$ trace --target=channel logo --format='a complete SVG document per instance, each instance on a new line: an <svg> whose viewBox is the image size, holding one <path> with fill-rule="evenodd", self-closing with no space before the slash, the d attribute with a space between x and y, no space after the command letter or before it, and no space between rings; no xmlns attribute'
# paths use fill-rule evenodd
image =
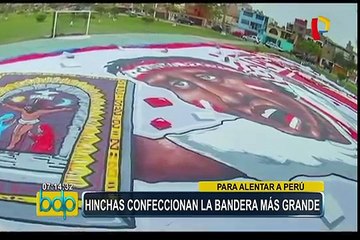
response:
<svg viewBox="0 0 360 240"><path fill-rule="evenodd" d="M312 21L311 28L312 32L312 36L314 40L319 40L321 39L321 35L328 32L330 28L330 20L328 18L321 16L317 17L319 18L313 18ZM325 24L325 26L324 30L319 30L318 28L319 22L321 22Z"/></svg>
<svg viewBox="0 0 360 240"><path fill-rule="evenodd" d="M40 190L36 196L36 215L40 217L63 217L64 220L66 220L66 217L73 217L78 215L78 192L73 192L55 191L53 192Z"/></svg>

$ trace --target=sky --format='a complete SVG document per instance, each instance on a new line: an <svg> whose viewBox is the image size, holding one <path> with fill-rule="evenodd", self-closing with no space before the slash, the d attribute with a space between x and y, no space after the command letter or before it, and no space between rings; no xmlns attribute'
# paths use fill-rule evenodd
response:
<svg viewBox="0 0 360 240"><path fill-rule="evenodd" d="M293 23L295 18L306 19L308 20L308 28L311 28L311 19L315 17L322 16L327 17L331 22L329 31L323 35L330 37L333 41L342 46L345 47L349 40L350 40L356 52L357 52L357 4L349 3L345 3L341 4L337 3L319 3L315 4L307 3L269 3L267 4L251 4L254 9L261 10L268 16L278 22L279 26L285 26L289 22Z"/></svg>

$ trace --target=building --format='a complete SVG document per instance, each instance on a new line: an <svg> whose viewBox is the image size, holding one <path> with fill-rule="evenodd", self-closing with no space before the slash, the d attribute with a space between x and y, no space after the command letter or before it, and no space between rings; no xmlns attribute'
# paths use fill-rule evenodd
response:
<svg viewBox="0 0 360 240"><path fill-rule="evenodd" d="M302 37L304 37L307 31L307 20L298 19L296 18L294 22L292 32L293 32L300 35Z"/></svg>
<svg viewBox="0 0 360 240"><path fill-rule="evenodd" d="M348 73L346 69L338 64L334 63L336 64L333 64L332 71L331 71L332 73L337 75L340 74L347 76Z"/></svg>
<svg viewBox="0 0 360 240"><path fill-rule="evenodd" d="M191 3L189 4L185 4L185 14L198 25L202 25L203 26L207 25L211 26L212 25L221 24L223 19L221 15L218 19L214 19L214 17L212 14L211 9L209 9L208 4L203 4ZM226 4L226 12L227 14L225 18L225 21L227 25L235 25L238 23L239 19L239 10L244 7L245 8L250 8L252 7L248 4ZM198 21L195 19L199 19L201 21Z"/></svg>
<svg viewBox="0 0 360 240"><path fill-rule="evenodd" d="M347 44L346 49L349 54L349 58L346 60L348 60L355 63L356 65L357 63L357 54L354 50L354 46L353 48L352 44L350 40Z"/></svg>
<svg viewBox="0 0 360 240"><path fill-rule="evenodd" d="M193 3L189 4L185 4L185 14L191 16L200 18L209 19L211 18L211 14L210 10L207 6L206 4L202 4Z"/></svg>
<svg viewBox="0 0 360 240"><path fill-rule="evenodd" d="M227 7L227 16L237 19L239 18L239 11L241 8L241 4L228 4Z"/></svg>
<svg viewBox="0 0 360 240"><path fill-rule="evenodd" d="M238 21L239 23L239 18L241 9L247 9L251 10L252 9L251 5L245 3L241 3L239 4L227 4L227 11L226 22L232 25L237 25Z"/></svg>
<svg viewBox="0 0 360 240"><path fill-rule="evenodd" d="M269 17L264 15L263 12L262 12L255 10L243 8L240 11L239 15L239 19L237 27L243 31L245 35L256 35L263 34L266 30L268 23Z"/></svg>
<svg viewBox="0 0 360 240"><path fill-rule="evenodd" d="M185 4L185 8L184 11L187 16L191 20L193 21L195 25L203 26L203 27L207 25L209 20L211 20L212 16L211 17L211 12L207 5L206 4L188 3L190 4Z"/></svg>
<svg viewBox="0 0 360 240"><path fill-rule="evenodd" d="M289 31L284 27L279 27L277 24L276 26L274 21L267 26L266 31L258 35L262 43L271 42L272 42L283 49L284 51L289 52L293 51L294 47L294 44L297 40L297 35Z"/></svg>
<svg viewBox="0 0 360 240"><path fill-rule="evenodd" d="M348 43L345 49L344 47L343 47L337 44L330 39L330 38L325 37L321 40L324 42L321 54L320 63L319 61L320 66L324 67L325 68L330 68L328 67L329 65L333 72L341 72L345 74L347 73L335 63L336 56L339 54L343 55L344 59L348 61L353 62L357 65L357 53L353 51L353 48L350 41ZM350 72L347 74L351 74Z"/></svg>

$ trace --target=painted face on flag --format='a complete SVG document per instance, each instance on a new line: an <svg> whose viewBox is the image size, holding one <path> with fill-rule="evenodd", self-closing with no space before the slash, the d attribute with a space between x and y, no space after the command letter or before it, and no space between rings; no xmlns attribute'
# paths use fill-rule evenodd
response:
<svg viewBox="0 0 360 240"><path fill-rule="evenodd" d="M214 62L200 59L179 57L155 58L144 57L146 58L128 59L122 59L111 62L107 65L108 72L115 74L121 72L137 80L145 82L149 85L168 89L176 94L179 98L188 103L201 107L204 101L208 102L215 111L221 112L233 115L275 128L289 134L316 139L321 141L329 140L345 144L350 143L333 125L319 114L297 100L295 95L287 91L283 88L269 81L246 75L243 74L230 67Z"/></svg>

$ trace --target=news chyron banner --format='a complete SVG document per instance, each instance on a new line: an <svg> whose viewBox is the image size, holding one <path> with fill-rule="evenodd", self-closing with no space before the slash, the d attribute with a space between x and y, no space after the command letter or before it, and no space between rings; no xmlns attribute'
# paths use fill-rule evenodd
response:
<svg viewBox="0 0 360 240"><path fill-rule="evenodd" d="M128 217L241 217L317 217L321 217L324 213L324 200L323 196L324 186L324 182L292 182L199 182L199 192L87 192L83 194L82 203L82 213L84 217L111 217L115 216Z"/></svg>

